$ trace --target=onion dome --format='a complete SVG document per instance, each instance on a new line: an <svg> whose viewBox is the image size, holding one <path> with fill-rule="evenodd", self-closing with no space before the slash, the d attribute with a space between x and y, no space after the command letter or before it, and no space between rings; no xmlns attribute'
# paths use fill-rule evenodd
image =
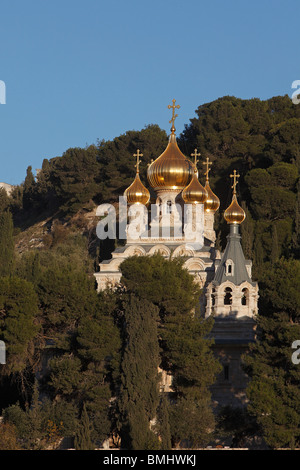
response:
<svg viewBox="0 0 300 470"><path fill-rule="evenodd" d="M185 188L189 182L193 174L193 166L191 162L179 149L176 139L174 123L176 116L174 113L175 108L179 108L179 105L175 106L175 100L173 100L173 106L169 105L168 108L173 108L173 114L170 123L172 122L171 133L168 144L164 152L148 166L147 176L149 183L155 190L164 189L170 189L181 190Z"/></svg>
<svg viewBox="0 0 300 470"><path fill-rule="evenodd" d="M201 184L198 179L197 174L197 162L196 157L201 154L197 154L197 150L195 148L195 153L191 156L195 156L194 171L193 177L188 185L182 192L182 197L185 203L190 203L195 204L204 203L207 199L208 195L206 190Z"/></svg>
<svg viewBox="0 0 300 470"><path fill-rule="evenodd" d="M241 224L244 220L246 216L245 212L240 206L237 201L236 192L237 177L238 179L240 175L236 175L236 170L234 170L234 174L229 176L234 177L234 182L232 187L233 189L233 194L232 201L229 207L225 210L224 214L224 218L227 222L229 224Z"/></svg>
<svg viewBox="0 0 300 470"><path fill-rule="evenodd" d="M125 190L124 195L127 199L127 204L139 204L148 205L150 198L150 194L147 188L143 184L140 179L139 173L139 169L140 157L143 156L138 149L136 154L133 155L137 157L136 171L136 175L134 180L132 184Z"/></svg>
<svg viewBox="0 0 300 470"><path fill-rule="evenodd" d="M211 212L213 213L217 211L220 205L220 201L219 199L214 193L211 189L209 183L209 179L208 175L210 170L209 166L211 163L207 157L206 162L203 162L204 165L206 165L206 171L205 173L206 177L206 181L205 188L207 192L207 198L204 204L204 210L207 212Z"/></svg>

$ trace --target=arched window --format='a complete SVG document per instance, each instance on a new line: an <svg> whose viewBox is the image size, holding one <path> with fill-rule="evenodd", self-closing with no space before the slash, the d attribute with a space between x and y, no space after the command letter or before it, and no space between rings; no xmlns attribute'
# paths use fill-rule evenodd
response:
<svg viewBox="0 0 300 470"><path fill-rule="evenodd" d="M232 289L229 287L227 287L226 289L225 287L224 304L225 305L231 305L232 303Z"/></svg>
<svg viewBox="0 0 300 470"><path fill-rule="evenodd" d="M234 264L232 260L226 260L225 267L225 274L228 276L233 276L234 272Z"/></svg>
<svg viewBox="0 0 300 470"><path fill-rule="evenodd" d="M169 201L167 201L167 213L170 214L172 213L172 203L169 199Z"/></svg>
<svg viewBox="0 0 300 470"><path fill-rule="evenodd" d="M247 306L249 302L249 290L247 288L243 288L242 290L242 294L241 303L242 305Z"/></svg>
<svg viewBox="0 0 300 470"><path fill-rule="evenodd" d="M212 289L211 298L211 303L213 307L215 304L215 288Z"/></svg>

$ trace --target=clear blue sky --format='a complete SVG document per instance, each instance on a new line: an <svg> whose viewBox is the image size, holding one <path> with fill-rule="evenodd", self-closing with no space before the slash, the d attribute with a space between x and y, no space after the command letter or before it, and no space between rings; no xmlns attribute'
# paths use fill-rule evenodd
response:
<svg viewBox="0 0 300 470"><path fill-rule="evenodd" d="M67 148L95 143L100 139L111 139L131 129L139 130L148 124L155 123L169 132L170 112L167 107L174 97L181 106L176 125L178 135L195 115L195 109L200 105L226 95L232 95L245 99L256 97L264 99L279 95L292 95L291 83L300 79L299 45L300 41L300 2L296 0L187 0L183 1L171 0L84 0L11 0L0 5L0 79L6 83L6 105L0 105L0 181L18 185L25 179L27 165L31 165L34 170L40 167L44 158L51 158L62 154Z"/></svg>

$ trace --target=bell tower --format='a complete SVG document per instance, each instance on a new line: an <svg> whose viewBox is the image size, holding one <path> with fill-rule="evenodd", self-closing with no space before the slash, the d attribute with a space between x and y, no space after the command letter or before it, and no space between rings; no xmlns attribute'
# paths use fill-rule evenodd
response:
<svg viewBox="0 0 300 470"><path fill-rule="evenodd" d="M247 378L242 368L242 356L247 350L249 343L255 340L255 317L258 312L258 284L252 281L251 274L252 264L250 260L246 260L241 245L241 236L238 228L245 218L245 213L238 203L236 193L236 187L239 176L235 169L232 175L233 181L233 194L231 203L224 213L224 217L229 227L226 247L220 260L216 260L215 267L215 274L212 282L208 284L206 292L206 317L213 315L215 321L211 334L215 341L214 350L223 366L223 370L212 390L213 397L217 405L243 406L246 402L245 390L247 382Z"/></svg>

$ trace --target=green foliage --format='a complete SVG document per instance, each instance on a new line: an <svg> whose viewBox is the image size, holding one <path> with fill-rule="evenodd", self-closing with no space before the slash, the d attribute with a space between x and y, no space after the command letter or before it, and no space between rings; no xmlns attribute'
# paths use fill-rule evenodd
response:
<svg viewBox="0 0 300 470"><path fill-rule="evenodd" d="M70 148L59 158L55 159L51 171L50 179L53 186L59 199L60 209L65 213L74 213L89 202L97 194L97 177L100 169L97 160L97 148L93 145L85 149L77 148Z"/></svg>
<svg viewBox="0 0 300 470"><path fill-rule="evenodd" d="M211 408L209 386L214 382L216 374L219 370L219 366L210 349L212 342L206 338L212 327L212 319L207 321L200 318L196 308L199 297L199 289L194 282L193 277L182 266L183 259L166 260L160 254L149 257L139 257L135 256L127 259L120 266L122 277L121 281L129 291L133 293L147 305L150 301L158 310L158 338L161 349L160 355L161 367L165 370L169 371L173 374L174 405L169 407L172 437L174 441L189 438L191 447L206 443L214 424L213 414ZM185 426L179 424L190 422Z"/></svg>
<svg viewBox="0 0 300 470"><path fill-rule="evenodd" d="M23 389L29 386L24 379L25 371L34 371L46 351L52 355L50 375L44 378L43 386L53 402L43 405L43 417L35 430L47 439L47 421L58 431L63 410L68 410L62 432L74 433L76 417L84 402L89 416L93 442L104 440L117 427L115 403L110 399L118 394L121 380L137 380L128 366L121 374L121 359L130 364L138 350L129 349L125 342L131 323L123 323L130 306L121 303L125 293L97 295L92 275L94 261L89 255L88 239L80 234L86 231L78 219L76 228L68 222L78 210L87 210L104 201L115 202L132 180L135 173L133 154L139 147L142 153L141 178L145 183L147 163L159 156L167 144L167 134L156 125L150 125L139 131L129 131L111 141L101 141L84 149L71 147L62 156L43 161L42 167L35 178L29 165L24 183L14 188L10 196L0 189L0 256L3 280L0 295L0 337L7 342L8 362L2 373L20 375ZM259 280L260 296L259 328L262 339L249 357L248 370L253 380L249 392L252 413L257 419L270 446L293 445L298 442L298 430L299 400L296 383L299 378L290 361L290 345L299 333L299 294L300 212L299 181L300 159L300 107L294 106L288 96L276 97L263 101L256 99L245 100L227 96L197 107L196 115L178 139L180 147L188 157L195 148L213 161L210 177L211 186L221 200L220 210L216 215L218 245L221 249L226 239L220 231L227 228L221 216L231 197L229 173L235 168L241 173L238 188L238 197L248 216L241 227L243 248L247 258L253 259L254 277ZM157 448L157 433L162 440L162 446L169 448L170 432L162 433L170 425L173 442L189 437L192 445L206 442L208 428L213 428L208 389L218 368L210 353L210 342L203 339L209 334L211 324L192 315L200 293L179 259L169 262L155 256L129 260L122 264L123 282L139 304L135 306L136 311L157 309L156 333L159 350L160 366L174 376L174 402L166 403L161 399L157 411L159 428L148 433L149 416L143 410L137 413L128 400L123 417L131 415L137 429L128 428L132 446L140 446L143 439L147 448ZM45 216L53 216L51 233L44 236L45 249L26 253L15 259L13 232ZM27 410L14 408L21 427L29 417ZM112 246L101 246L100 258L107 258ZM152 331L153 325L145 320L140 331ZM148 389L145 400L156 402ZM58 210L65 216L65 220L56 220ZM137 342L142 351L151 345Z"/></svg>
<svg viewBox="0 0 300 470"><path fill-rule="evenodd" d="M164 150L167 144L167 134L156 125L150 125L139 131L129 131L111 141L106 142L102 140L99 144L99 161L101 168L101 178L100 187L103 201L116 202L118 198L131 183L135 175L135 161L133 155L139 147L143 156L140 168L141 180L146 181L146 175L147 163L150 163L151 159L156 159Z"/></svg>
<svg viewBox="0 0 300 470"><path fill-rule="evenodd" d="M156 439L150 428L150 421L154 419L159 400L159 382L158 367L160 362L157 327L158 312L154 305L129 293L123 301L123 308L125 336L124 341L125 345L121 365L121 384L120 397L118 405L120 414L120 432L122 447L134 450L151 449Z"/></svg>
<svg viewBox="0 0 300 470"><path fill-rule="evenodd" d="M30 210L32 209L32 205L34 202L34 195L36 183L32 171L32 167L28 165L26 176L23 187L23 208L26 210Z"/></svg>
<svg viewBox="0 0 300 470"><path fill-rule="evenodd" d="M0 322L0 334L6 345L7 351L7 363L4 370L9 371L14 373L21 372L32 362L34 355L33 342L39 330L36 320L38 311L37 296L34 290L33 285L26 281L15 277L1 278L0 289L0 309L1 313Z"/></svg>
<svg viewBox="0 0 300 470"><path fill-rule="evenodd" d="M13 220L10 211L5 211L0 213L0 252L1 274L3 276L7 276L12 274L14 270L15 255L15 251L13 233Z"/></svg>
<svg viewBox="0 0 300 470"><path fill-rule="evenodd" d="M300 279L300 261L279 259L273 266L269 266L263 277L262 288L262 313L258 317L258 341L251 349L251 354L245 357L246 369L251 379L247 392L250 400L249 411L255 416L267 443L273 448L299 446L300 442L300 400L299 387L300 373L299 366L292 363L292 342L300 338L300 299L298 286Z"/></svg>
<svg viewBox="0 0 300 470"><path fill-rule="evenodd" d="M76 450L94 450L95 448L91 438L91 427L89 417L86 408L84 404L81 417L74 441Z"/></svg>

